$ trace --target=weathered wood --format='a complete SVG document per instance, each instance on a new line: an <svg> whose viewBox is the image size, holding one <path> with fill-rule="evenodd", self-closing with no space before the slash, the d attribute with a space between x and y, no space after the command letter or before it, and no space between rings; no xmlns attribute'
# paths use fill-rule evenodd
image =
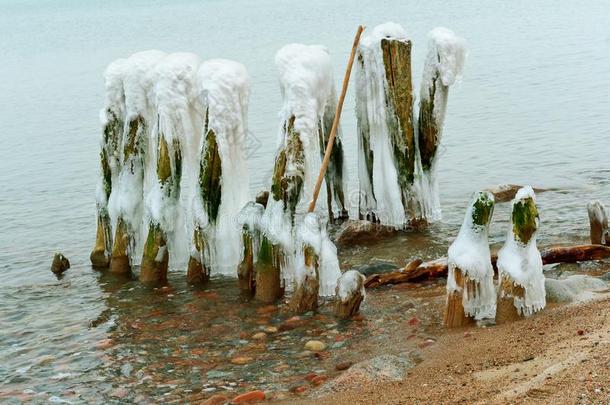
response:
<svg viewBox="0 0 610 405"><path fill-rule="evenodd" d="M267 237L263 236L260 244L258 259L256 265L256 285L255 298L260 301L267 303L272 303L281 298L284 292L281 281L281 266L284 260L281 246L273 244Z"/></svg>
<svg viewBox="0 0 610 405"><path fill-rule="evenodd" d="M514 304L514 298L524 299L525 295L525 290L522 286L516 285L509 279L503 277L500 283L500 288L499 286L500 293L498 297L496 311L496 324L501 324L511 322L519 319L521 316Z"/></svg>
<svg viewBox="0 0 610 405"><path fill-rule="evenodd" d="M187 283L192 284L202 284L208 281L210 276L210 270L205 263L205 253L207 245L204 232L199 226L196 226L194 232L193 240L194 248L198 255L195 257L190 255L187 270Z"/></svg>
<svg viewBox="0 0 610 405"><path fill-rule="evenodd" d="M334 313L337 318L344 319L348 319L355 315L359 312L360 306L364 298L364 276L359 273L355 270L349 270L341 275L337 281L336 294L335 309ZM355 280L356 286L355 288L351 285ZM341 291L343 291L343 296L341 296Z"/></svg>
<svg viewBox="0 0 610 405"><path fill-rule="evenodd" d="M169 258L169 253L167 243L167 231L163 229L161 224L151 221L148 232L141 264L140 280L144 282L151 282L166 283ZM159 132L157 168L156 166L157 178L162 191L169 199L177 201L180 194L180 183L182 171L182 159L181 146L178 139L173 139L172 143L173 149L173 156L170 156L170 150L163 134Z"/></svg>
<svg viewBox="0 0 610 405"><path fill-rule="evenodd" d="M590 223L590 234L591 244L597 244L606 245L610 244L610 240L608 228L608 221L605 209L601 202L597 201L592 201L587 204L588 215Z"/></svg>
<svg viewBox="0 0 610 405"><path fill-rule="evenodd" d="M365 288L374 288L385 285L397 284L411 282L416 282L426 279L433 279L442 277L446 277L448 269L447 258L440 258L435 260L422 263L419 259L411 262L404 268L398 271L379 274L374 274L367 277L365 284ZM571 263L583 261L602 260L610 258L610 247L599 245L581 245L577 246L561 246L551 247L541 250L543 264L567 263ZM492 263L495 268L498 255L492 254Z"/></svg>
<svg viewBox="0 0 610 405"><path fill-rule="evenodd" d="M463 292L466 285L468 283L467 291L475 291L476 288L475 281L467 279L459 268L454 269L454 279L455 283L458 287L458 290L454 291L449 291L447 295L447 300L444 318L444 323L446 327L451 328L473 325L474 323L474 318L467 316L464 309L463 302Z"/></svg>
<svg viewBox="0 0 610 405"><path fill-rule="evenodd" d="M123 217L119 217L117 221L117 225L110 263L110 272L118 274L125 274L130 272L131 268L129 256L130 246L130 239L135 236L128 231L128 226Z"/></svg>
<svg viewBox="0 0 610 405"><path fill-rule="evenodd" d="M255 285L254 258L254 238L244 226L242 233L243 246L244 250L243 253L244 257L238 267L238 278L241 291L253 296L255 293Z"/></svg>
<svg viewBox="0 0 610 405"><path fill-rule="evenodd" d="M318 306L319 278L319 257L315 253L314 249L310 246L304 246L304 264L306 268L306 273L304 278L296 288L291 298L290 305L290 309L296 313L301 313L316 310Z"/></svg>

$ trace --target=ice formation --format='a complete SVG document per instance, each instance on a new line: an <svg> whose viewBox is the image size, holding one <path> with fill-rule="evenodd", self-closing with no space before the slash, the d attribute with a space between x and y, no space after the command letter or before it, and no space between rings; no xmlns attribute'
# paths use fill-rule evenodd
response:
<svg viewBox="0 0 610 405"><path fill-rule="evenodd" d="M340 301L345 303L349 299L355 294L353 293L359 292L362 297L365 298L366 294L364 286L364 276L359 272L355 270L348 270L340 276L337 282L336 290L336 294Z"/></svg>
<svg viewBox="0 0 610 405"><path fill-rule="evenodd" d="M215 59L203 63L197 72L199 102L205 112L205 125L200 156L199 180L195 186L193 205L194 227L204 233L209 248L199 252L194 246L191 250L191 257L199 258L200 262L205 262L212 272L233 276L243 253L241 230L236 221L236 215L248 201L248 191L249 183L246 162L245 142L247 130L247 116L250 82L246 68L241 64L229 60ZM209 257L198 257L204 253Z"/></svg>
<svg viewBox="0 0 610 405"><path fill-rule="evenodd" d="M425 67L422 84L422 103L420 107L420 122L417 126L414 116L411 65L411 42L401 26L394 23L385 23L374 28L360 43L356 71L356 111L358 120L360 201L359 208L360 216L390 226L401 228L416 220L434 221L440 219L440 205L434 167L435 157L444 118L448 87L460 73L464 59L464 42L447 29L437 28L430 33L430 47ZM436 89L437 75L441 79ZM430 103L430 96L438 103Z"/></svg>
<svg viewBox="0 0 610 405"><path fill-rule="evenodd" d="M295 283L297 287L303 283L306 277L318 278L319 284L319 290L318 295L322 297L334 296L337 279L341 276L336 247L330 239L326 230L326 223L320 219L318 215L314 213L307 213L297 231L297 243L295 265ZM317 266L312 267L306 265L305 257L307 248L311 248L316 257L315 261Z"/></svg>
<svg viewBox="0 0 610 405"><path fill-rule="evenodd" d="M324 140L330 128L327 122L332 122L332 117L328 114L333 113L336 101L330 56L326 48L316 45L291 44L280 49L276 55L275 62L279 72L281 94L283 98L283 105L280 114L280 127L278 133L278 148L267 206L261 221L261 229L263 234L262 251L266 258L273 256L272 262L259 262L263 267L276 266L281 267L281 277L285 285L289 288L295 276L294 261L295 246L293 242L295 235L293 226L310 202L324 152ZM342 151L339 147L334 163L336 176L327 176L326 180L333 182L333 186L328 188L323 184L318 201L316 212L322 216L330 216L327 202L327 189L331 192L333 199L331 210L340 213L343 209L343 177L337 175L343 172L343 160ZM340 136L336 142L340 143Z"/></svg>
<svg viewBox="0 0 610 405"><path fill-rule="evenodd" d="M534 191L529 185L520 189L512 202L511 220L505 244L498 253L497 265L499 272L500 288L499 299L513 300L514 305L520 315L528 316L544 308L546 304L545 293L545 281L541 256L536 244L536 235L539 224L539 219Z"/></svg>
<svg viewBox="0 0 610 405"><path fill-rule="evenodd" d="M446 28L439 27L432 30L429 34L428 54L425 61L420 93L417 148L421 166L416 169L421 174L416 181L423 216L435 220L441 218L441 212L437 174L437 150L441 142L449 89L461 76L466 55L465 41Z"/></svg>
<svg viewBox="0 0 610 405"><path fill-rule="evenodd" d="M447 288L448 294L457 293L461 296L465 315L471 317L476 320L495 319L496 305L496 292L493 279L494 273L492 265L488 239L489 224L493 213L494 196L487 192L478 192L474 196L466 212L464 220L457 237L450 247L448 253L448 267ZM461 286L456 283L456 270L461 272L459 279L464 281ZM474 286L474 291L469 290Z"/></svg>
<svg viewBox="0 0 610 405"><path fill-rule="evenodd" d="M124 93L125 119L122 138L118 150L118 159L121 164L118 179L113 188L111 203L109 208L113 222L113 227L116 231L112 256L111 268L116 267L115 262L119 260L119 266L124 265L127 269L119 269L114 271L128 270L128 266L132 265L137 251L136 242L142 241L140 236L142 217L142 206L144 187L144 171L146 151L150 136L151 123L155 121L155 113L148 101L147 95L150 90L151 83L146 80L147 76L151 73L157 63L165 56L163 52L152 50L137 53L129 57L124 64L122 75L122 86Z"/></svg>

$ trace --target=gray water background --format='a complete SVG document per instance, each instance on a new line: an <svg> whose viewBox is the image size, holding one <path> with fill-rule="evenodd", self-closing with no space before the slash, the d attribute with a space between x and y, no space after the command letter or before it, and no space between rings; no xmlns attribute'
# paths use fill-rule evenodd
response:
<svg viewBox="0 0 610 405"><path fill-rule="evenodd" d="M469 53L462 82L451 89L439 168L443 221L434 227L410 250L408 237L365 252L369 258L400 251L393 259L398 262L423 251L430 257L442 255L459 227L470 194L479 188L501 183L527 184L552 190L538 195L543 227L539 236L540 244L586 240L588 226L585 203L596 198L610 204L610 5L604 0L566 1L346 1L171 1L30 1L0 0L0 309L0 383L41 353L41 343L50 351L70 345L84 347L94 338L84 326L107 306L108 291L98 288L98 275L90 269L88 259L95 235L94 192L99 169L99 111L103 102L103 70L110 61L146 49L195 52L203 59L223 57L245 64L252 78L249 119L250 134L258 141L249 158L252 195L266 184L272 164L281 98L273 58L277 49L290 42L327 45L331 53L338 88L357 24L370 27L390 20L402 24L413 40L414 88L418 90L429 30L439 25L448 27L467 40ZM351 86L344 108L342 123L351 185L357 183L354 90ZM74 267L58 282L48 269L56 249L68 255ZM500 243L505 232L507 208L498 207L491 240Z"/></svg>

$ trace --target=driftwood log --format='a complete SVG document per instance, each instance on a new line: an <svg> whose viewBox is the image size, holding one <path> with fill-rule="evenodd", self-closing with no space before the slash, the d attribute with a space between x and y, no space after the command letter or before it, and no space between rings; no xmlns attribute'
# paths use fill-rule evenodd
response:
<svg viewBox="0 0 610 405"><path fill-rule="evenodd" d="M402 269L398 271L381 274L375 274L368 276L365 282L365 288L373 288L386 285L420 281L426 279L430 279L446 277L448 269L447 260L445 257L431 261L423 262L419 259L414 260ZM610 247L601 245L580 245L576 246L561 246L551 247L541 250L543 264L566 263L572 263L582 261L600 260L610 258ZM492 254L492 263L496 271L497 254Z"/></svg>

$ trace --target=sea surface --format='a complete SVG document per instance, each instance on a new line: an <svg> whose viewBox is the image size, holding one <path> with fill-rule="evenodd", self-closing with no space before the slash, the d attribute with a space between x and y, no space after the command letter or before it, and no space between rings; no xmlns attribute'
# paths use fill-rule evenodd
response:
<svg viewBox="0 0 610 405"><path fill-rule="evenodd" d="M350 1L160 1L0 0L0 325L0 402L35 401L105 402L124 398L157 401L177 386L192 393L203 392L208 381L224 377L229 391L262 380L262 385L278 380L284 371L267 378L259 367L247 372L230 365L218 372L220 360L245 341L236 335L231 343L214 342L233 331L215 332L215 328L240 327L247 336L262 326L253 321L254 304L241 301L232 280L217 280L205 291L192 291L184 282L185 268L171 269L171 291L145 289L134 281L120 281L90 269L89 256L95 237L95 190L99 169L100 110L104 99L102 72L110 61L146 49L195 52L203 59L223 57L244 63L251 77L248 161L252 196L267 185L273 160L281 99L273 57L278 49L288 43L324 44L330 50L338 88L358 23L371 28L388 20L402 24L413 40L414 89L418 89L430 29L446 26L468 41L468 53L463 80L450 91L439 170L443 220L425 231L339 252L343 268L380 264L400 265L417 256L424 259L442 257L460 225L469 196L476 190L502 183L525 184L548 190L537 195L541 221L539 246L586 241L588 233L586 203L596 198L610 206L610 7L605 0L557 1ZM357 183L354 88L349 90L341 119L352 193ZM168 357L184 359L182 353L202 342L210 344L191 356L206 364L184 366L199 372L179 375L164 392L151 374L170 375ZM491 231L492 244L500 245L506 232L508 205L498 205ZM61 251L71 260L72 268L59 280L48 270L55 251ZM141 325L144 319L159 326L157 339L136 340L127 325ZM288 336L269 361L279 361L302 346L299 333ZM165 324L187 308L192 308L183 324ZM367 333L345 325L348 334ZM166 330L175 339L158 339ZM161 364L157 369L141 371L152 364ZM121 396L123 387L129 387L129 396Z"/></svg>

